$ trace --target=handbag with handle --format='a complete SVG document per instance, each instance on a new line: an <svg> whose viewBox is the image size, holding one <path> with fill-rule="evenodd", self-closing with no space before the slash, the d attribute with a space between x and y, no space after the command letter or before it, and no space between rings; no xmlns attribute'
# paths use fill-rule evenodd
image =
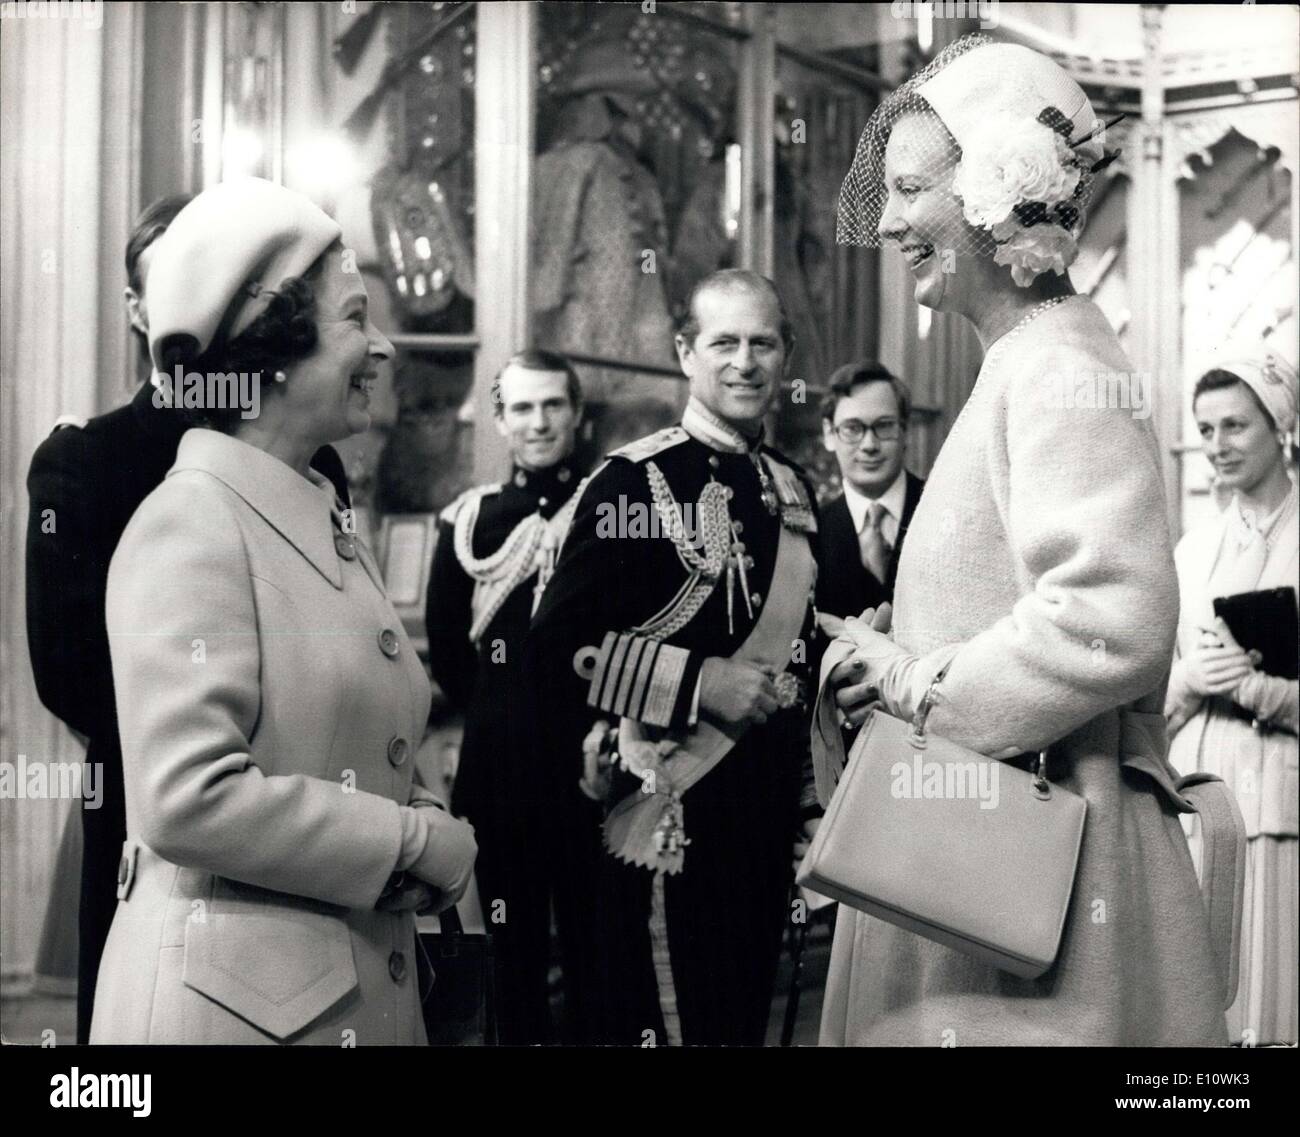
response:
<svg viewBox="0 0 1300 1137"><path fill-rule="evenodd" d="M422 976L421 991L423 1012L429 1044L435 1046L496 1045L495 966L492 936L482 933L466 933L454 905L439 915L440 933L419 933L419 944L432 975Z"/></svg>
<svg viewBox="0 0 1300 1137"><path fill-rule="evenodd" d="M1027 979L1041 976L1055 962L1077 869L1088 803L1079 795L1049 782L1046 750L1039 755L1036 773L987 757L925 731L925 722L946 668L938 672L910 725L876 708L866 720L853 745L846 768L798 874L798 883L862 911Z"/></svg>

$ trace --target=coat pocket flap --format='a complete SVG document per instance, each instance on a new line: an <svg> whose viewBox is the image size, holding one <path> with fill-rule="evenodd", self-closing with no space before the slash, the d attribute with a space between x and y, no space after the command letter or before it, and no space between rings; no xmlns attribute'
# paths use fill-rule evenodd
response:
<svg viewBox="0 0 1300 1137"><path fill-rule="evenodd" d="M210 912L204 922L191 922L186 926L183 983L281 1041L302 1030L359 985L349 931L342 919L326 914L293 908L270 911Z"/></svg>

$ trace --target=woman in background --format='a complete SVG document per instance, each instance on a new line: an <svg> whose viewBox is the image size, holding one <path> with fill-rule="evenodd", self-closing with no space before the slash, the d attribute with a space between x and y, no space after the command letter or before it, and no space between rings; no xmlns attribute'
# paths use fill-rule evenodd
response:
<svg viewBox="0 0 1300 1137"><path fill-rule="evenodd" d="M1295 588L1300 574L1300 524L1296 484L1290 470L1297 418L1297 372L1279 357L1261 352L1228 360L1203 375L1194 388L1193 413L1218 485L1233 495L1223 514L1185 534L1175 550L1181 597L1178 645L1166 701L1171 761L1182 774L1203 770L1220 776L1235 791L1246 825L1248 844L1238 995L1228 1014L1229 1039L1249 1045L1297 1042L1297 956L1300 951L1300 823L1297 799L1297 721L1300 716L1300 690L1297 681L1261 672L1213 609L1213 598L1281 587ZM1200 853L1198 821L1191 819L1193 854Z"/></svg>
<svg viewBox="0 0 1300 1137"><path fill-rule="evenodd" d="M304 196L250 177L222 183L195 197L159 240L148 273L151 357L175 412L204 427L184 433L171 471L136 511L110 564L107 617L124 765L127 831L114 918L102 961L91 1030L91 1043L206 1043L423 1044L426 1040L417 987L415 912L451 906L468 884L476 849L471 827L451 816L412 776L431 698L428 679L385 592L378 567L309 457L322 445L368 429L370 390L392 347L369 318L365 288L341 246L339 226Z"/></svg>

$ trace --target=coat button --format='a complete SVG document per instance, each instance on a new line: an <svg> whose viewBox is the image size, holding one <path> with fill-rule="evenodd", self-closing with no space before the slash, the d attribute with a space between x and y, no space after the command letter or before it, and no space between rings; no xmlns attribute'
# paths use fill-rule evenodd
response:
<svg viewBox="0 0 1300 1137"><path fill-rule="evenodd" d="M352 539L343 534L336 534L334 541L336 550L339 556L348 561L355 559L356 555L355 546Z"/></svg>
<svg viewBox="0 0 1300 1137"><path fill-rule="evenodd" d="M761 593L755 592L750 595L751 604L755 607L761 606L762 601Z"/></svg>
<svg viewBox="0 0 1300 1137"><path fill-rule="evenodd" d="M406 962L404 953L398 951L394 951L389 955L388 966L389 972L391 977L395 983L401 983L405 977L406 971Z"/></svg>
<svg viewBox="0 0 1300 1137"><path fill-rule="evenodd" d="M407 740L399 736L395 736L390 739L387 750L387 756L391 765L395 767L401 767L407 759L409 748Z"/></svg>
<svg viewBox="0 0 1300 1137"><path fill-rule="evenodd" d="M385 628L379 634L378 641L381 652L389 658L396 658L400 650L400 642L395 631Z"/></svg>
<svg viewBox="0 0 1300 1137"><path fill-rule="evenodd" d="M742 521L737 520L732 522L733 533L737 536L743 533L744 526Z"/></svg>

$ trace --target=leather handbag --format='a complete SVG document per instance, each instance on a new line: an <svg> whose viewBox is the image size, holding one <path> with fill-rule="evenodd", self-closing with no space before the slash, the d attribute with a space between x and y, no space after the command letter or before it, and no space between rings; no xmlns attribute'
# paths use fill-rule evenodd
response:
<svg viewBox="0 0 1300 1137"><path fill-rule="evenodd" d="M422 1006L429 1044L433 1046L497 1045L497 1030L494 947L491 935L465 932L455 906L440 913L440 933L419 933L419 944L431 975L421 977Z"/></svg>
<svg viewBox="0 0 1300 1137"><path fill-rule="evenodd" d="M926 731L924 726L946 668L939 673L921 701L911 725L876 708L866 720L853 744L846 768L798 874L798 883L890 923L1025 978L1037 978L1056 960L1077 868L1088 803L1079 795L1052 784L1047 775L1047 751L1040 752L1035 773L986 757Z"/></svg>

